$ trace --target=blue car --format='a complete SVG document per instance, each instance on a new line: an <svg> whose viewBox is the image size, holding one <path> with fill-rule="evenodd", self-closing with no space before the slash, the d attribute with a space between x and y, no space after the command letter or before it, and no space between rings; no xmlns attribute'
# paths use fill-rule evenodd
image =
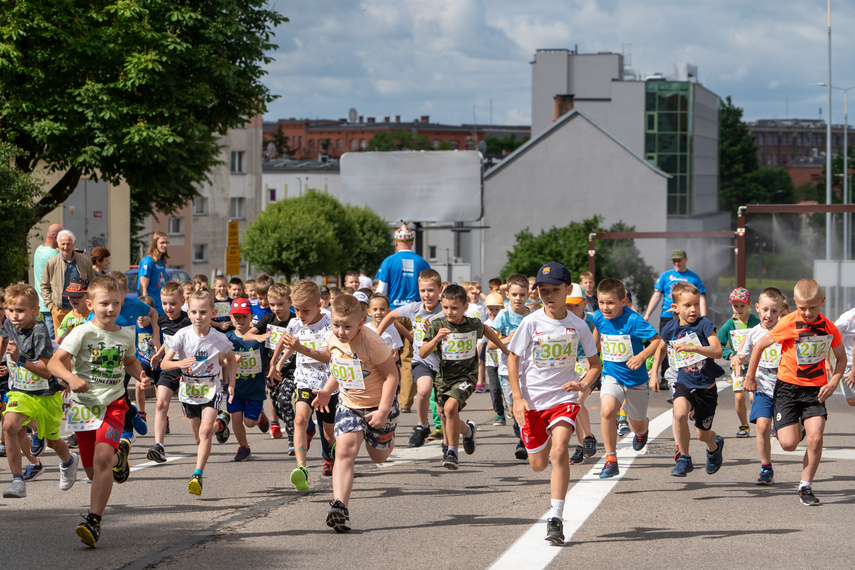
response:
<svg viewBox="0 0 855 570"><path fill-rule="evenodd" d="M125 272L128 280L128 293L127 297L136 299L138 296L138 266L132 266L129 270ZM166 273L169 281L183 282L186 281L192 281L190 274L186 271L182 269L167 268Z"/></svg>

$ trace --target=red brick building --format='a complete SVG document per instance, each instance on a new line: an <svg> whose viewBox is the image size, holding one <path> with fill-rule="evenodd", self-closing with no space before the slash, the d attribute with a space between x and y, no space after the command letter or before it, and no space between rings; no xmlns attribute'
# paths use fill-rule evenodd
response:
<svg viewBox="0 0 855 570"><path fill-rule="evenodd" d="M400 115L394 117L386 116L380 122L374 117L350 116L355 120L299 119L293 118L264 123L264 141L266 154L270 157L278 156L272 144L277 129L286 140L292 159L316 159L321 156L336 158L347 152L364 150L375 134L385 131L410 131L427 136L434 149L447 142L453 149L474 150L486 136L504 137L510 133L521 140L531 134L529 126L462 125L457 126L430 123L429 116L423 116L410 122L401 122Z"/></svg>
<svg viewBox="0 0 855 570"><path fill-rule="evenodd" d="M827 137L826 125L825 121L814 119L764 119L747 123L749 132L755 135L755 145L757 149L759 164L763 166L786 166L799 158L825 154ZM837 154L839 148L842 152L844 125L832 125L832 153ZM850 126L848 132L849 144L851 148L855 143L855 133Z"/></svg>

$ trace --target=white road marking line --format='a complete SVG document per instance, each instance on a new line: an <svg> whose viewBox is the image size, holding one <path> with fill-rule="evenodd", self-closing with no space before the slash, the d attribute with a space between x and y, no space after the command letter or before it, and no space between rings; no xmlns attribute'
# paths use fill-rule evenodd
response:
<svg viewBox="0 0 855 570"><path fill-rule="evenodd" d="M162 463L152 461L130 467L131 472L137 471L145 468L160 465L162 465ZM170 456L166 458L166 462L170 462L179 460L185 458L185 456Z"/></svg>
<svg viewBox="0 0 855 570"><path fill-rule="evenodd" d="M404 463L422 460L433 459L442 460L441 441L428 443L418 448L400 447L396 447L390 455L386 462L376 465L382 468Z"/></svg>
<svg viewBox="0 0 855 570"><path fill-rule="evenodd" d="M822 452L822 459L830 459L855 460L855 449L841 448L824 448ZM806 450L806 447L802 445L798 446L794 451L789 452L782 449L778 441L772 437L771 445L773 454L782 455L797 456L802 457Z"/></svg>
<svg viewBox="0 0 855 570"><path fill-rule="evenodd" d="M616 453L621 472L618 476L602 480L598 478L604 464L604 457L576 484L569 489L565 499L566 503L564 519L565 541L569 541L575 533L611 491L626 472L636 457L646 453L647 447L639 453L632 449L631 444L634 434L619 440ZM545 568L562 550L544 541L547 512L518 539L490 568L516 570L520 568ZM668 410L649 422L648 443L672 425L672 411Z"/></svg>

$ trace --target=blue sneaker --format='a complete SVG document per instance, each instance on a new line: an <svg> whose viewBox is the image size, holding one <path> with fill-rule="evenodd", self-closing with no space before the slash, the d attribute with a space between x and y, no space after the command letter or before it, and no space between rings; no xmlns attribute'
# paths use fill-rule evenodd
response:
<svg viewBox="0 0 855 570"><path fill-rule="evenodd" d="M31 464L27 465L23 473L23 481L30 481L34 479L44 472L44 467L40 460L35 465Z"/></svg>
<svg viewBox="0 0 855 570"><path fill-rule="evenodd" d="M612 456L607 456L604 466L600 473L599 478L610 478L615 476L620 473L616 457Z"/></svg>
<svg viewBox="0 0 855 570"><path fill-rule="evenodd" d="M636 434L633 439L632 446L635 451L641 451L646 445L648 438L649 430L642 434Z"/></svg>
<svg viewBox="0 0 855 570"><path fill-rule="evenodd" d="M686 477L688 473L694 470L693 464L691 458L691 457L681 454L677 461L676 465L671 471L670 475L677 477Z"/></svg>
<svg viewBox="0 0 855 570"><path fill-rule="evenodd" d="M617 433L619 436L623 436L627 435L632 431L626 419L618 420L618 426Z"/></svg>
<svg viewBox="0 0 855 570"><path fill-rule="evenodd" d="M770 485L773 483L774 473L772 468L768 467L762 467L759 477L756 482L757 485Z"/></svg>
<svg viewBox="0 0 855 570"><path fill-rule="evenodd" d="M140 435L147 435L147 424L145 419L141 415L138 410L136 414L132 419L133 429ZM136 405L132 404L132 407L136 410Z"/></svg>
<svg viewBox="0 0 855 570"><path fill-rule="evenodd" d="M715 474L720 468L723 461L723 449L724 441L722 437L717 435L715 440L719 447L713 452L707 451L706 473L710 474Z"/></svg>
<svg viewBox="0 0 855 570"><path fill-rule="evenodd" d="M136 437L133 431L123 431L121 437L121 439L125 439L132 443L135 441Z"/></svg>
<svg viewBox="0 0 855 570"><path fill-rule="evenodd" d="M31 454L36 457L40 456L43 452L45 448L45 438L39 438L34 431L31 435Z"/></svg>

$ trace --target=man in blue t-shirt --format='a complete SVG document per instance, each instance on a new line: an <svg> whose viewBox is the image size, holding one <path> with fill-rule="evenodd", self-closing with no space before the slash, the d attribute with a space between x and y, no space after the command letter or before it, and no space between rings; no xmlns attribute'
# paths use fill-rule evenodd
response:
<svg viewBox="0 0 855 570"><path fill-rule="evenodd" d="M428 262L422 257L411 251L414 243L414 234L405 223L395 232L396 253L386 258L381 265L376 275L379 282L376 290L377 294L384 294L389 298L391 307L393 310L409 302L419 301L418 286L418 276L424 269L430 269Z"/></svg>
<svg viewBox="0 0 855 570"><path fill-rule="evenodd" d="M654 287L654 292L645 312L644 319L649 322L650 317L660 300L662 301L662 308L659 331L673 318L671 292L675 284L679 282L687 282L697 287L700 292L700 308L701 316L706 316L705 287L700 277L695 273L687 269L687 255L685 249L677 249L672 252L673 269L663 272L659 277Z"/></svg>

